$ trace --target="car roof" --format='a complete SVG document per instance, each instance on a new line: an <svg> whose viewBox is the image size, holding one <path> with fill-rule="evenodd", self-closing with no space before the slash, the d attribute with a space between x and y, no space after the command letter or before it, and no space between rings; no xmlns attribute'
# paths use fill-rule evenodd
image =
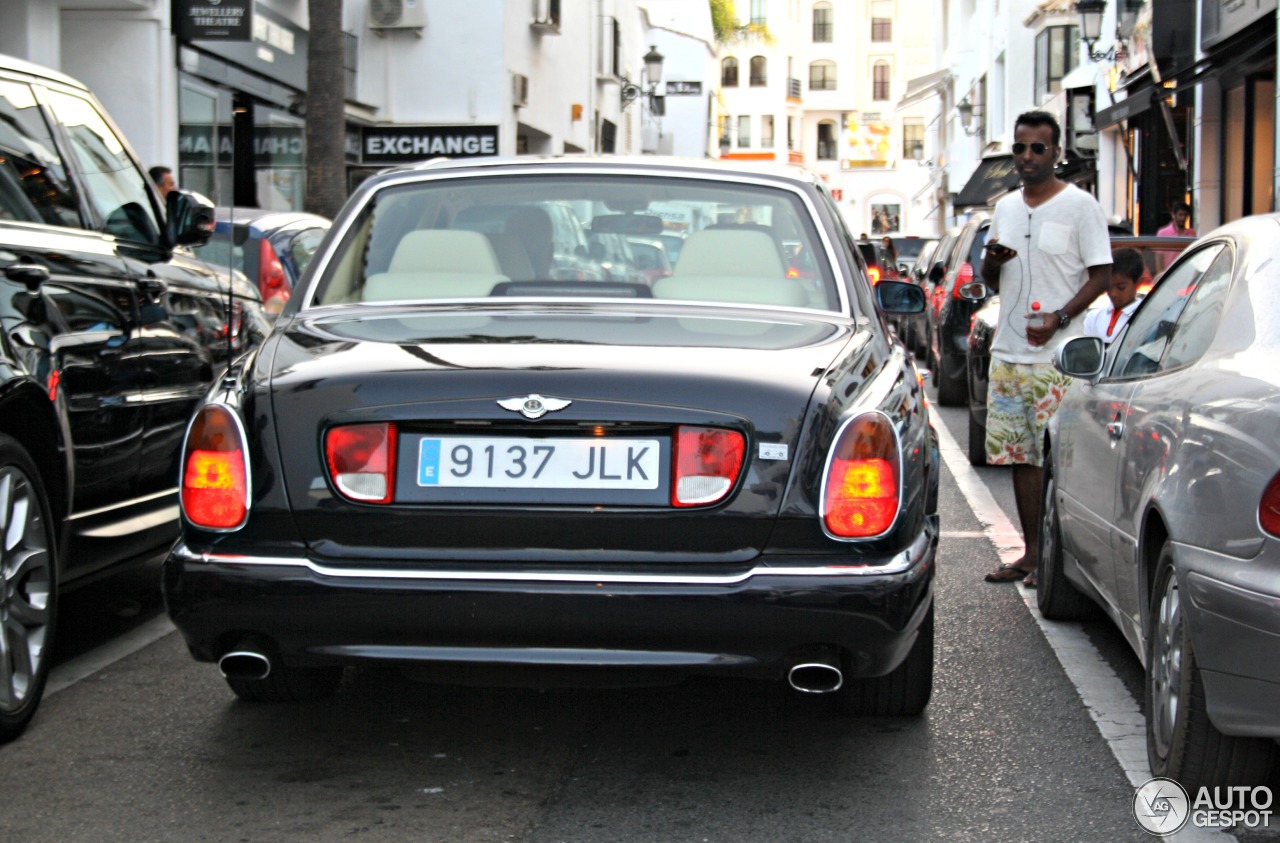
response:
<svg viewBox="0 0 1280 843"><path fill-rule="evenodd" d="M220 223L228 223L251 226L262 229L274 229L301 223L327 227L331 225L331 220L322 216L300 211L278 211L244 207L236 207L232 208L223 206L215 209L215 220Z"/></svg>
<svg viewBox="0 0 1280 843"><path fill-rule="evenodd" d="M57 82L61 84L78 88L88 92L88 88L85 84L74 78L48 67L5 54L0 54L0 69Z"/></svg>
<svg viewBox="0 0 1280 843"><path fill-rule="evenodd" d="M481 158L437 158L381 171L373 180L410 172L520 169L525 168L568 169L585 168L603 170L649 171L659 174L665 172L672 174L745 174L762 176L803 185L820 185L820 181L816 175L796 167L772 162L732 161L673 156L645 156L584 153L572 153L560 155L493 156Z"/></svg>

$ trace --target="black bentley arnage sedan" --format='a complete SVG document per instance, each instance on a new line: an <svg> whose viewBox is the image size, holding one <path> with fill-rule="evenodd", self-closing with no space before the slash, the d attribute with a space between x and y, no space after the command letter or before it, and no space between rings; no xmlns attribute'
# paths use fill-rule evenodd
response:
<svg viewBox="0 0 1280 843"><path fill-rule="evenodd" d="M347 666L376 663L424 668L628 672L650 677L715 672L786 682L801 692L824 693L849 713L914 714L926 707L932 687L938 452L920 379L906 351L888 332L883 314L919 312L924 296L915 285L886 281L873 288L837 208L820 181L795 169L750 169L674 159L568 158L430 163L380 174L353 194L259 353L197 412L186 436L182 481L183 537L167 561L164 582L169 611L197 659L217 663L233 690L245 700L297 700L333 691ZM617 235L683 240L669 275L592 270L592 251L565 245Z"/></svg>

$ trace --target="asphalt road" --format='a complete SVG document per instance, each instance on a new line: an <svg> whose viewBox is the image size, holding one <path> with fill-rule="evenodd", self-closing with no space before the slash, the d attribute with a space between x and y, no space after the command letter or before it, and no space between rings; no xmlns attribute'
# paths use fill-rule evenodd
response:
<svg viewBox="0 0 1280 843"><path fill-rule="evenodd" d="M150 632L161 637L81 678L48 697L28 734L0 751L0 840L42 843L129 841L517 841L521 843L679 841L1118 841L1149 841L1130 815L1134 789L1023 600L1021 586L986 584L980 576L998 562L992 543L948 470L942 488L943 529L937 583L937 661L933 702L920 718L848 720L829 712L821 700L752 682L701 679L664 687L538 690L429 684L384 671L351 671L334 699L301 707L238 703L212 666L191 661L177 633L165 634L152 571L105 583L65 602L60 646L64 665L77 665L134 634ZM1082 625L1100 655L1132 694L1141 691L1138 662L1105 622ZM1007 474L982 468L977 475L1010 518L1013 510ZM937 413L957 439L964 434L960 410ZM1280 842L1280 834L1258 832L1237 837L1246 843Z"/></svg>

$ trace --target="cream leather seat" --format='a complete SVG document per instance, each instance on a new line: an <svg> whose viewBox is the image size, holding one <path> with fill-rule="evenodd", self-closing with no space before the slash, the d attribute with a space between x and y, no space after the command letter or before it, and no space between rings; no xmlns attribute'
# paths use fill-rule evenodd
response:
<svg viewBox="0 0 1280 843"><path fill-rule="evenodd" d="M480 232L448 229L415 230L405 235L397 246L386 272L371 275L365 282L362 297L365 301L411 300L431 298L478 297L489 295L495 284L509 280L502 272L498 258L488 238Z"/></svg>
<svg viewBox="0 0 1280 843"><path fill-rule="evenodd" d="M706 229L691 235L683 245L679 259L670 276L656 281L653 286L654 298L807 307L809 300L803 286L788 278L777 245L767 232L747 229Z"/></svg>

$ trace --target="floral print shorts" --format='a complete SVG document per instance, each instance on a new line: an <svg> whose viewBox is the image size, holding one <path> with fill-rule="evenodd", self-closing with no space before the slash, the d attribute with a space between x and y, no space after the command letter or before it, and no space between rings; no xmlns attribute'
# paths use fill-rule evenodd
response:
<svg viewBox="0 0 1280 843"><path fill-rule="evenodd" d="M992 358L989 371L988 407L985 446L988 465L1024 464L1038 466L1043 464L1042 446L1046 427L1071 382L1071 378L1061 373L1050 363L1010 363Z"/></svg>

